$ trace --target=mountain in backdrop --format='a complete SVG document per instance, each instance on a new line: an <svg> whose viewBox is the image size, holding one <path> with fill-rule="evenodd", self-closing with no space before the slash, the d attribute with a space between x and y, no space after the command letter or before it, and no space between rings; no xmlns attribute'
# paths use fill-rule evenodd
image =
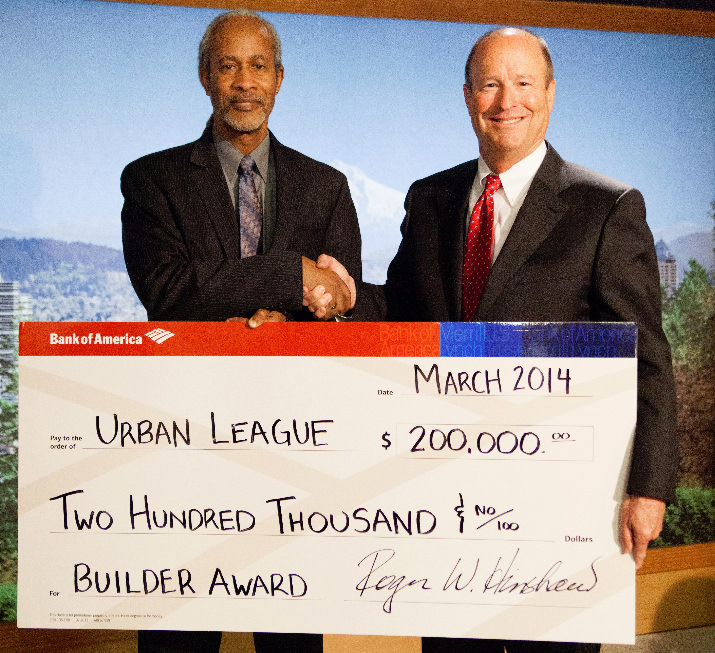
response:
<svg viewBox="0 0 715 653"><path fill-rule="evenodd" d="M334 160L330 164L346 175L351 193L358 215L362 238L363 277L365 281L381 284L385 281L387 268L398 248L401 238L399 228L404 216L404 204L405 194L377 182L366 175L361 169L338 160ZM696 232L677 237L665 242L677 260L678 274L678 282L682 281L690 259L694 258L713 275L715 275L715 256L713 252L713 235L709 232Z"/></svg>
<svg viewBox="0 0 715 653"><path fill-rule="evenodd" d="M34 238L25 239L13 238L2 238L0 242L0 277L6 281L26 281L30 276L41 272L59 264L80 265L103 271L126 272L122 251L103 246L77 242L67 242L50 239Z"/></svg>
<svg viewBox="0 0 715 653"><path fill-rule="evenodd" d="M363 279L368 282L380 284L385 282L387 267L397 251L401 240L400 227L404 214L404 206L405 194L384 185L368 177L361 169L338 160L334 160L329 164L346 175L352 198L355 205L361 230L362 244Z"/></svg>
<svg viewBox="0 0 715 653"><path fill-rule="evenodd" d="M688 263L690 259L694 258L709 272L711 276L715 276L715 254L713 250L715 242L712 232L699 232L682 236L667 244L677 263L677 273L678 283L682 282L684 275L688 268Z"/></svg>
<svg viewBox="0 0 715 653"><path fill-rule="evenodd" d="M14 230L0 227L0 239L11 238L22 238L23 236L18 232Z"/></svg>
<svg viewBox="0 0 715 653"><path fill-rule="evenodd" d="M49 239L27 239L5 238L0 240L0 280L5 281L17 281L21 292L31 298L32 320L41 321L142 321L147 317L129 281L121 251L103 246L75 242L71 243Z"/></svg>
<svg viewBox="0 0 715 653"><path fill-rule="evenodd" d="M346 175L359 220L362 237L363 279L378 284L384 282L388 265L397 251L401 238L399 227L404 216L404 193L373 180L361 169L339 160L334 160L330 164ZM5 280L25 281L30 275L53 268L59 264L82 267L100 271L104 274L111 272L127 276L121 251L109 247L77 242L72 243L44 238L20 238L6 229L0 228L0 276ZM678 281L682 281L689 259L694 258L711 273L715 273L715 258L713 254L713 238L710 232L700 231L665 241L678 263Z"/></svg>

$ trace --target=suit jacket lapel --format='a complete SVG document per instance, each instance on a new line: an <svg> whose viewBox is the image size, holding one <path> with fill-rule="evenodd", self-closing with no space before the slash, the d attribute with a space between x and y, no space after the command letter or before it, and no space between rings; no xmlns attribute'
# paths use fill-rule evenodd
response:
<svg viewBox="0 0 715 653"><path fill-rule="evenodd" d="M271 153L273 157L275 168L276 196L276 214L275 229L272 249L286 250L291 242L296 226L296 221L292 217L301 215L300 203L304 190L302 186L304 177L297 163L286 160L287 150L271 133Z"/></svg>
<svg viewBox="0 0 715 653"><path fill-rule="evenodd" d="M445 299L450 320L458 322L461 318L462 284L462 275L466 218L469 196L477 169L477 163L475 159L460 167L452 178L450 185L443 188L436 198L436 207L440 274L442 279Z"/></svg>
<svg viewBox="0 0 715 653"><path fill-rule="evenodd" d="M212 139L212 123L210 120L202 136L194 145L191 155L190 160L193 165L191 172L196 189L204 204L209 218L213 224L223 249L228 258L240 258L240 238L237 218L223 172Z"/></svg>
<svg viewBox="0 0 715 653"><path fill-rule="evenodd" d="M561 174L563 161L550 146L547 154L534 179L501 251L492 268L476 314L476 319L488 319L489 309L499 298L505 286L546 238L566 212L568 205L558 197L561 187Z"/></svg>

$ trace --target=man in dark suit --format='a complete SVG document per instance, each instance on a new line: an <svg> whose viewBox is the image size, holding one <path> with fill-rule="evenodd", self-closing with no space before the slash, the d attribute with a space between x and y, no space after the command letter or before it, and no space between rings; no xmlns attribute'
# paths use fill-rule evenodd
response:
<svg viewBox="0 0 715 653"><path fill-rule="evenodd" d="M345 308L341 302L349 301L348 288L331 272L316 269L312 261L323 251L345 258L346 266L357 278L361 273L359 226L346 179L342 173L282 145L268 130L268 119L285 73L280 61L280 42L273 26L246 9L221 14L208 28L200 47L199 77L213 105L213 115L199 141L144 157L128 165L122 175L121 186L125 201L122 213L124 253L129 275L150 320L188 320L219 321L238 316L249 317L259 308L270 308L301 320L303 285L312 288L319 283L327 287L336 300L331 317ZM242 239L239 216L241 175L237 171L242 158L252 156L252 180L263 215L256 255L241 256Z"/></svg>
<svg viewBox="0 0 715 653"><path fill-rule="evenodd" d="M508 28L491 32L478 39L466 63L464 97L480 147L480 158L416 182L407 194L400 249L390 265L385 286L358 285L354 319L440 321L634 321L638 327L638 394L637 425L627 492L620 510L620 538L623 552L633 552L637 567L642 564L648 542L660 533L666 502L673 499L677 467L675 396L669 346L661 328L660 290L656 256L641 194L631 187L565 161L544 140L555 95L553 69L546 42L527 31ZM468 652L511 653L597 651L600 645L424 638L423 652ZM475 220L472 207L491 203L490 230L486 251L487 269L475 303L467 259L477 257L470 248L470 236ZM320 257L317 265L335 270L349 282L347 274L332 257ZM319 292L306 295L311 310L321 316L324 302ZM476 239L486 214L477 210Z"/></svg>
<svg viewBox="0 0 715 653"><path fill-rule="evenodd" d="M122 216L125 260L132 283L151 320L188 320L217 321L248 318L250 327L268 321L312 318L302 305L304 289L319 287L329 292L328 317L346 310L351 300L349 289L332 271L317 269L313 260L323 251L344 260L351 275L361 278L360 239L357 217L343 174L280 144L268 130L267 122L284 76L280 42L273 25L249 10L236 10L219 15L208 27L199 47L199 78L213 105L213 116L199 141L144 157L128 165L120 182L125 201ZM204 653L219 650L222 633L139 631L139 651L194 651ZM254 634L257 653L322 651L321 635Z"/></svg>

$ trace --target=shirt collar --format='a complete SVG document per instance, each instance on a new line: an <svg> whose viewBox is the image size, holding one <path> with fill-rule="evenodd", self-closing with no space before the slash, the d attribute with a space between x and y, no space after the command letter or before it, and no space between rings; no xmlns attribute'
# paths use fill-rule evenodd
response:
<svg viewBox="0 0 715 653"><path fill-rule="evenodd" d="M227 178L234 178L236 177L239 164L244 154L230 142L224 139L213 130L213 138L219 159L222 167ZM268 173L270 146L270 133L263 140L250 154L254 161L257 169L263 180L267 180Z"/></svg>
<svg viewBox="0 0 715 653"><path fill-rule="evenodd" d="M544 159L548 148L543 140L536 150L504 172L499 175L507 200L512 207L523 192L530 184ZM478 160L478 171L477 176L483 189L484 186L484 178L489 174L493 174L481 157Z"/></svg>

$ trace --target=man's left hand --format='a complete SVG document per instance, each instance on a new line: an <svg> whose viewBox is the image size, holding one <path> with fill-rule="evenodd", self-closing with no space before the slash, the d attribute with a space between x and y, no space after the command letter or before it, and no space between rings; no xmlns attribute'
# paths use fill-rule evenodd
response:
<svg viewBox="0 0 715 653"><path fill-rule="evenodd" d="M636 569L640 568L645 558L648 543L657 537L661 532L666 505L663 501L653 498L634 496L627 496L621 505L619 517L619 539L623 553L633 553Z"/></svg>
<svg viewBox="0 0 715 653"><path fill-rule="evenodd" d="M276 311L272 311L265 309L258 309L254 315L249 318L239 317L233 317L226 320L228 322L245 322L248 328L256 328L266 322L286 322L286 317L283 313Z"/></svg>

